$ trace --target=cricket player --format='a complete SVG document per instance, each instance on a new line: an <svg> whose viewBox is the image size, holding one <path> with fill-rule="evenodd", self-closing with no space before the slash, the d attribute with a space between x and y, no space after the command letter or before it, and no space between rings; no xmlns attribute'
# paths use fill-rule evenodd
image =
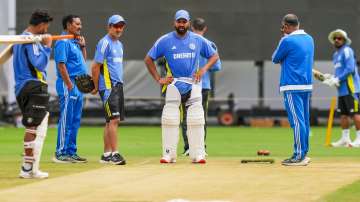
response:
<svg viewBox="0 0 360 202"><path fill-rule="evenodd" d="M300 23L297 16L293 14L288 14L283 17L281 31L283 35L272 57L273 64L281 64L280 90L283 94L285 107L288 115L288 119L290 124L293 129L294 139L294 154L288 159L283 160L281 165L290 166L307 166L310 160L307 156L309 148L309 133L310 129L309 116L309 106L312 87L312 68L314 60L314 42L312 37L303 30L299 29Z"/></svg>
<svg viewBox="0 0 360 202"><path fill-rule="evenodd" d="M204 112L204 117L205 121L204 128L204 139L206 142L207 130L207 122L208 106L208 102L210 94L211 86L210 74L211 72L215 72L221 70L221 62L219 58L216 63L203 75L202 80L202 104ZM185 103L182 103L181 108L182 116L183 118L181 123L182 129L182 134L184 142L184 150L183 155L189 155L189 145L187 135L186 113L187 115ZM202 36L207 32L208 28L204 19L202 18L197 18L192 21L191 27L193 32ZM207 58L200 56L200 67L203 67L207 62ZM209 40L204 37L211 45L216 51L217 49L215 43ZM205 147L206 149L206 145L205 143Z"/></svg>
<svg viewBox="0 0 360 202"><path fill-rule="evenodd" d="M46 75L46 69L50 59L52 40L50 34L42 39L41 43L25 44L18 44L13 46L13 62L15 82L15 90L16 98L23 116L22 122L25 127L24 144L24 151L23 162L19 173L20 178L48 178L48 173L39 170L39 165L43 143L47 132L48 119L49 115L48 110L49 95L47 90ZM37 10L31 14L29 25L21 35L35 35L48 33L47 32L49 24L53 19L46 11Z"/></svg>
<svg viewBox="0 0 360 202"><path fill-rule="evenodd" d="M338 111L340 114L340 123L342 130L342 137L338 141L331 144L334 147L360 147L360 116L359 105L360 81L353 49L350 47L351 41L347 34L344 30L338 29L331 32L328 37L331 44L333 44L336 50L333 56L333 60L335 75L326 75L327 79L323 82L331 86L337 87L338 95ZM354 142L351 142L350 133L351 117L354 121L356 130L356 138Z"/></svg>
<svg viewBox="0 0 360 202"><path fill-rule="evenodd" d="M108 21L108 34L99 41L96 48L94 62L92 66L92 74L95 88L91 94L96 94L98 90L104 105L105 116L106 122L104 132L104 152L100 159L100 163L111 163L117 165L125 165L126 163L125 159L119 154L117 147L117 129L120 121L124 120L124 105L123 82L123 45L119 40L126 26L126 22L122 16L118 15L112 15Z"/></svg>
<svg viewBox="0 0 360 202"><path fill-rule="evenodd" d="M85 63L86 55L85 39L80 34L82 26L80 17L76 15L68 15L62 18L62 22L63 30L62 35L66 35L71 34L75 36L75 39L64 39L56 42L54 48L54 57L56 64L57 73L56 90L59 97L60 107L60 115L58 125L58 130L56 150L53 161L57 163L65 163L78 162L83 163L88 161L84 158L80 157L77 153L77 137L82 113L83 101L83 94L80 92L75 84L75 79L76 77L87 73L87 68Z"/></svg>
<svg viewBox="0 0 360 202"><path fill-rule="evenodd" d="M152 77L161 85L168 85L166 91L166 102L162 114L162 142L163 148L162 157L159 163L172 163L176 162L177 152L177 147L179 136L180 112L179 107L181 103L186 103L187 117L187 135L189 143L189 154L193 163L206 163L205 157L204 140L204 111L202 105L202 97L201 92L202 88L201 79L206 72L215 64L219 57L216 51L205 38L188 30L190 27L190 14L185 10L180 10L175 13L174 25L175 31L165 34L156 41L145 57L144 61ZM155 67L154 60L164 56L172 75L161 78ZM208 59L207 63L201 67L200 62L201 56Z"/></svg>

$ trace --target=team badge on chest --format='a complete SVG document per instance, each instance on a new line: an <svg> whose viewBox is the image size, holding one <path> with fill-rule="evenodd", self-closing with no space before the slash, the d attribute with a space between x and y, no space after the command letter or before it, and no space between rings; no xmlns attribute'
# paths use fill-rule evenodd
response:
<svg viewBox="0 0 360 202"><path fill-rule="evenodd" d="M191 50L195 50L196 47L194 43L190 43L189 46L189 47Z"/></svg>

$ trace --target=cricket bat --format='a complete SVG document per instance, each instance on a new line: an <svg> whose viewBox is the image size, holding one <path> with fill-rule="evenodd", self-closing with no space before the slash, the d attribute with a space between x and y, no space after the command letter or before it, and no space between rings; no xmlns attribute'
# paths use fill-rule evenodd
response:
<svg viewBox="0 0 360 202"><path fill-rule="evenodd" d="M0 65L5 63L12 55L12 50L13 44L11 44L7 46L0 54Z"/></svg>
<svg viewBox="0 0 360 202"><path fill-rule="evenodd" d="M46 35L0 35L0 43L17 44L34 43L41 42ZM69 39L75 38L74 37L74 35L53 35L55 36L51 36L53 41L54 40Z"/></svg>
<svg viewBox="0 0 360 202"><path fill-rule="evenodd" d="M0 35L0 43L6 43L10 44L0 53L0 65L5 63L12 55L12 48L14 44L18 44L33 43L41 42L43 38L46 35ZM71 39L75 37L74 35L53 35L51 40Z"/></svg>
<svg viewBox="0 0 360 202"><path fill-rule="evenodd" d="M314 78L322 82L323 81L325 80L325 77L323 73L315 69L312 69L312 71Z"/></svg>

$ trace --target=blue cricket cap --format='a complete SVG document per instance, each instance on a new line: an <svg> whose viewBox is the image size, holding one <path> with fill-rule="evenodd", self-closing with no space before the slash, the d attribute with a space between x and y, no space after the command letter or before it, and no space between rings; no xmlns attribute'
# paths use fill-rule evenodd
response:
<svg viewBox="0 0 360 202"><path fill-rule="evenodd" d="M188 12L189 11L183 10L178 10L175 15L175 20L184 19L188 21L190 20L190 16Z"/></svg>
<svg viewBox="0 0 360 202"><path fill-rule="evenodd" d="M122 16L118 15L112 15L108 20L108 25L120 23L121 22L126 23L126 22Z"/></svg>

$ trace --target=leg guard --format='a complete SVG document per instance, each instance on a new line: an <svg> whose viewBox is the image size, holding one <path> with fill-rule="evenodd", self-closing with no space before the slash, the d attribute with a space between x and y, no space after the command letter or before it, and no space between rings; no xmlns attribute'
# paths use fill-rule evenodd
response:
<svg viewBox="0 0 360 202"><path fill-rule="evenodd" d="M187 105L189 105L187 112L187 133L189 144L190 158L195 161L205 158L204 139L204 126L205 122L204 115L204 111L202 105L202 96L201 91L202 89L200 85L193 84L190 98L188 101Z"/></svg>
<svg viewBox="0 0 360 202"><path fill-rule="evenodd" d="M36 135L33 152L34 158L33 169L33 173L35 173L39 172L39 166L42 150L46 135L47 134L48 122L49 113L47 112L41 123L37 128L36 131Z"/></svg>
<svg viewBox="0 0 360 202"><path fill-rule="evenodd" d="M180 114L179 108L181 101L181 96L177 88L173 84L169 84L167 88L166 97L166 102L162 114L162 135L163 153L163 157L169 157L172 159L176 159L177 150L177 146L179 138L179 134Z"/></svg>

